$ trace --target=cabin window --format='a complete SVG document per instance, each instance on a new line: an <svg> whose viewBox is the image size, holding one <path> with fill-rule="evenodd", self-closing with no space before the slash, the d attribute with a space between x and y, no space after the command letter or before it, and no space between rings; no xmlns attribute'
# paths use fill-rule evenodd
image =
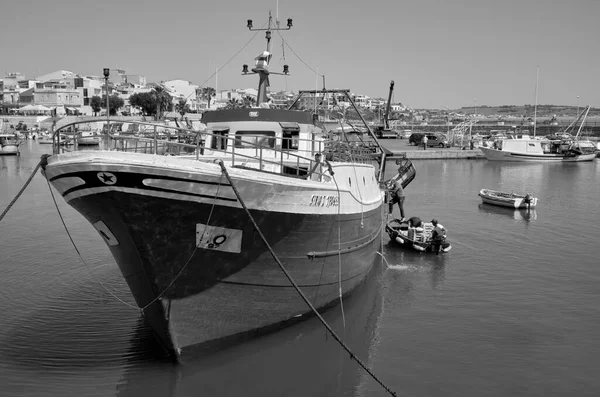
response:
<svg viewBox="0 0 600 397"><path fill-rule="evenodd" d="M213 129L212 132L213 135L211 141L210 148L214 150L220 150L225 151L227 148L227 137L229 133L229 128L225 129Z"/></svg>
<svg viewBox="0 0 600 397"><path fill-rule="evenodd" d="M299 150L299 130L292 130L284 129L282 135L282 150Z"/></svg>
<svg viewBox="0 0 600 397"><path fill-rule="evenodd" d="M299 142L300 128L298 123L292 122L281 122L280 124L282 128L282 139L281 146L282 150L299 150Z"/></svg>
<svg viewBox="0 0 600 397"><path fill-rule="evenodd" d="M275 131L237 131L235 134L235 148L256 148L257 146L269 148L275 148Z"/></svg>

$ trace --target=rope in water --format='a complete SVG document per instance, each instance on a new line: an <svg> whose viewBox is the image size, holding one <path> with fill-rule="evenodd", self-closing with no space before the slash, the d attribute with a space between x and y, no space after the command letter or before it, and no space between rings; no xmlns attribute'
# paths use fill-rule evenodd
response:
<svg viewBox="0 0 600 397"><path fill-rule="evenodd" d="M47 159L48 155L43 155L41 159L36 166L31 174L28 179L20 190L0 216L0 222L2 220L11 208L17 201L28 186L39 169L42 165L47 163Z"/></svg>
<svg viewBox="0 0 600 397"><path fill-rule="evenodd" d="M386 385L356 356L331 327L307 298L293 279L273 250L247 207L229 174L222 160L216 160L232 188L236 196L254 227L254 228L262 240L272 256L290 283L291 283L302 299L323 325L340 345L350 356L350 358L354 360L378 383L392 396L396 396L396 393L393 391Z"/></svg>

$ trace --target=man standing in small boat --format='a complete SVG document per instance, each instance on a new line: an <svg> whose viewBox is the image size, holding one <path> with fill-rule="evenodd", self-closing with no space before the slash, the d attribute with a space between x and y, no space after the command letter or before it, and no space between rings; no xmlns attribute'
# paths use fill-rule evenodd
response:
<svg viewBox="0 0 600 397"><path fill-rule="evenodd" d="M391 198L389 205L389 213L391 214L393 211L394 204L397 203L400 211L401 222L405 219L403 206L405 198L405 194L400 179L396 179L395 181L392 181L390 190Z"/></svg>
<svg viewBox="0 0 600 397"><path fill-rule="evenodd" d="M446 230L444 226L439 223L437 219L432 219L431 222L434 228L432 234L432 247L437 256L439 253L442 242L446 239Z"/></svg>

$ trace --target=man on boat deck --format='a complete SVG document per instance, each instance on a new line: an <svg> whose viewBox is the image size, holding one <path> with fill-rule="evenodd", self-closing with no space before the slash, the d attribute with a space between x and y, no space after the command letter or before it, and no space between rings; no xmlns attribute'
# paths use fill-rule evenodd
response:
<svg viewBox="0 0 600 397"><path fill-rule="evenodd" d="M433 224L434 228L432 234L432 247L434 252L438 255L440 250L441 245L446 236L446 230L444 226L439 223L437 219L432 219L431 223Z"/></svg>
<svg viewBox="0 0 600 397"><path fill-rule="evenodd" d="M393 181L390 190L391 195L391 199L389 203L389 213L391 214L393 211L393 207L395 203L397 203L400 211L401 221L404 220L404 213L403 204L405 199L405 195L400 179L396 179L398 180Z"/></svg>

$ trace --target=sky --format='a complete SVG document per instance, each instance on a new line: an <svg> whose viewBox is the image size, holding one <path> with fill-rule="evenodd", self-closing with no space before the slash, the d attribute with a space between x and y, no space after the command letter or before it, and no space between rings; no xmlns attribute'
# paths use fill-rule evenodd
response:
<svg viewBox="0 0 600 397"><path fill-rule="evenodd" d="M346 88L357 94L387 98L391 80L395 81L393 100L414 108L431 108L535 104L538 90L538 104L573 105L600 107L600 0L412 0L216 0L103 0L6 0L2 5L0 15L0 73L19 72L30 78L61 69L85 75L101 75L104 67L125 69L127 73L144 75L149 82L182 79L221 90L236 88L257 88L257 76L241 76L242 64L252 67L254 58L266 49L265 31L248 31L246 19L252 19L255 28L266 26L269 10L285 26L288 17L293 19L293 29L273 32L271 71L278 72L288 63L290 76L270 76L271 91L322 88L324 74L326 88Z"/></svg>

